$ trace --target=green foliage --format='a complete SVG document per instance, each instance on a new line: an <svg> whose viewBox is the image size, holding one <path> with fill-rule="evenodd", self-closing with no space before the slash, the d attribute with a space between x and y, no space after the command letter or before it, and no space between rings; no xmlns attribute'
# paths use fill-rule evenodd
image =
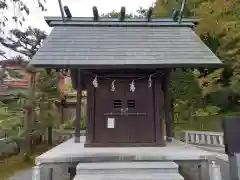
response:
<svg viewBox="0 0 240 180"><path fill-rule="evenodd" d="M154 17L160 18L161 17L171 17L174 9L179 10L181 9L182 1L176 0L157 0L155 4L154 11ZM185 10L183 16L184 18L191 17L195 17L196 15L195 9L198 7L201 1L202 0L190 0L192 1L188 1L187 5L185 8Z"/></svg>
<svg viewBox="0 0 240 180"><path fill-rule="evenodd" d="M13 36L6 39L0 38L2 45L14 51L23 55L16 58L21 66L30 74L31 78L30 82L30 86L28 94L24 94L18 95L18 102L22 109L21 109L25 116L24 120L23 127L19 133L16 138L22 139L22 136L25 141L25 152L29 153L31 149L31 142L32 138L36 137L45 132L46 128L53 126L54 122L58 119L58 114L55 105L56 99L58 99L60 95L58 88L58 77L59 73L55 72L51 72L48 74L44 71L37 72L35 68L31 66L30 61L26 61L27 60L31 60L36 53L40 47L43 41L47 36L45 32L40 30L40 29L28 27L29 28L24 31L17 29L10 30ZM26 59L24 62L23 57L27 58Z"/></svg>
<svg viewBox="0 0 240 180"><path fill-rule="evenodd" d="M240 9L239 11L240 4L233 0L227 1L214 0L216 1L208 1L201 4L198 9L197 12L201 20L197 28L197 32L203 37L204 41L207 37L207 44L220 58L224 63L224 68L218 71L213 73L215 75L210 74L204 81L205 87L202 89L205 91L207 102L221 107L224 111L234 109L238 106L238 100L240 95L240 91L239 60L240 51L239 50L240 40L240 36L239 32L240 28L240 23L238 19L240 14Z"/></svg>
<svg viewBox="0 0 240 180"><path fill-rule="evenodd" d="M207 107L197 109L194 115L194 116L198 117L203 116L211 116L218 115L221 109L222 108L220 108L216 106L205 106Z"/></svg>
<svg viewBox="0 0 240 180"><path fill-rule="evenodd" d="M170 89L171 89L174 106L174 118L176 123L178 123L182 121L187 121L191 120L192 117L197 109L202 107L204 106L204 102L202 98L202 94L201 89L198 83L196 76L197 75L192 72L184 72L180 70L176 70L176 71L172 73L171 80Z"/></svg>
<svg viewBox="0 0 240 180"><path fill-rule="evenodd" d="M70 129L75 129L75 121L76 117L75 116L70 119L66 119L62 125L59 127L62 129L67 129L65 130ZM86 103L83 99L82 104L82 114L81 125L81 129L85 129L86 127Z"/></svg>
<svg viewBox="0 0 240 180"><path fill-rule="evenodd" d="M9 109L4 103L0 102L0 132L3 132L7 134L5 135L17 135L19 130L22 125L23 117L21 112L20 111L16 111L14 112L10 110Z"/></svg>
<svg viewBox="0 0 240 180"><path fill-rule="evenodd" d="M172 78L171 89L174 102L174 117L178 127L180 122L191 122L186 127L192 126L196 130L203 125L202 129L217 130L214 126L215 123L219 125L218 121L223 116L222 112L230 112L238 109L238 102L240 98L240 63L239 59L240 51L240 23L239 19L240 15L240 5L238 1L231 0L227 1L221 0L208 1L204 0L194 0L192 1L188 1L187 10L184 15L184 17L190 17L195 16L199 17L200 21L196 29L196 31L204 42L224 63L224 68L213 71L206 77L198 78L199 73L197 72L192 73L174 72ZM171 0L158 0L155 5L154 14L155 17L171 17L172 11L174 9L180 10L181 1ZM195 121L200 122L197 128L194 124ZM208 123L207 123L202 119L208 119Z"/></svg>
<svg viewBox="0 0 240 180"><path fill-rule="evenodd" d="M59 115L57 111L56 102L59 98L60 96L60 92L58 86L58 73L52 70L49 74L45 71L41 71L37 73L36 82L36 93L35 91L36 106L37 118L36 116L37 125L39 125L35 128L36 130L40 129L44 130L45 128L49 126L53 126L54 122L59 119Z"/></svg>
<svg viewBox="0 0 240 180"><path fill-rule="evenodd" d="M36 53L40 47L44 39L46 39L47 36L45 32L37 28L35 28L27 27L29 28L23 31L18 29L14 29L10 31L13 37L8 37L7 39L3 38L0 38L0 42L3 46L23 55L29 59L26 60L31 60L32 58ZM25 64L21 64L23 65L27 68L26 64L27 66L28 63L25 63ZM22 59L20 56L18 59Z"/></svg>
<svg viewBox="0 0 240 180"><path fill-rule="evenodd" d="M179 130L187 130L204 131L214 131L218 132L222 131L222 122L224 118L224 117L229 116L240 116L240 112L238 110L237 112L231 111L232 112L221 113L216 115L202 116L195 116L194 119L191 124L187 123L183 124L185 123L178 124L176 125L176 129Z"/></svg>
<svg viewBox="0 0 240 180"><path fill-rule="evenodd" d="M147 11L148 10L141 7L135 12L137 13L132 14L134 13L127 14L126 13L125 18L144 18L146 15ZM110 12L105 14L102 14L101 17L115 17L115 18L119 17L120 13L121 12L117 12L114 10Z"/></svg>
<svg viewBox="0 0 240 180"><path fill-rule="evenodd" d="M12 1L0 0L0 9L2 13L0 21L0 31L3 31L3 27L7 26L7 22L12 19L16 24L20 24L21 25L26 21L25 16L29 15L31 11L28 6L29 1L23 0L14 0ZM46 11L45 7L45 0L37 0L38 7L43 11ZM9 10L9 7L13 7L13 10ZM8 13L11 12L13 13ZM11 19L8 18L10 17ZM33 2L35 2L34 0ZM20 14L22 15L19 15Z"/></svg>
<svg viewBox="0 0 240 180"><path fill-rule="evenodd" d="M24 78L23 77L23 75L18 72L11 69L8 69L7 71L10 76L10 77L20 79Z"/></svg>
<svg viewBox="0 0 240 180"><path fill-rule="evenodd" d="M71 118L73 119L65 120L65 124L64 122L60 127L60 129L69 130L71 130L75 129L75 121L76 117ZM86 117L83 117L81 120L81 129L85 129L86 127Z"/></svg>

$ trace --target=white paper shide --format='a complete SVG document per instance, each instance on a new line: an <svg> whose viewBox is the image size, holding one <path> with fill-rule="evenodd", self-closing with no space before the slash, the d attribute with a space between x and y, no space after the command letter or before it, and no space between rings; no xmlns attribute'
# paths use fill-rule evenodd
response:
<svg viewBox="0 0 240 180"><path fill-rule="evenodd" d="M108 118L107 121L107 128L114 128L115 126L115 118Z"/></svg>

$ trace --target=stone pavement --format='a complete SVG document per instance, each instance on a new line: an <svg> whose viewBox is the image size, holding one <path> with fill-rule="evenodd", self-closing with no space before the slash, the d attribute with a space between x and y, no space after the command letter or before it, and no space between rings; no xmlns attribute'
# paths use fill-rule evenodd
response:
<svg viewBox="0 0 240 180"><path fill-rule="evenodd" d="M31 168L29 169L18 172L15 174L10 178L8 179L11 180L32 180L32 169Z"/></svg>
<svg viewBox="0 0 240 180"><path fill-rule="evenodd" d="M28 169L18 172L8 179L9 180L32 180L32 169L30 169L32 168ZM62 177L56 176L52 179L55 180L69 180L69 178L65 176L66 177ZM60 170L55 169L55 173L61 175L59 174L63 174L60 171Z"/></svg>

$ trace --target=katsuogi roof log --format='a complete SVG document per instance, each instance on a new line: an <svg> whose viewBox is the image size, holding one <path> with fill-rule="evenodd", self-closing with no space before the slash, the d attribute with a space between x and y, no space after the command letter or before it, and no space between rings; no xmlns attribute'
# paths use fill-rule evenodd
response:
<svg viewBox="0 0 240 180"><path fill-rule="evenodd" d="M56 18L51 19L47 18L48 24L54 27L49 36L34 58L32 64L38 67L67 68L71 67L78 68L93 68L97 69L104 68L168 68L183 67L187 68L210 67L218 67L223 66L221 62L215 55L200 39L193 30L194 23L184 21L180 24L173 21L163 21L151 19L123 19L119 20L108 18L108 20L99 18L95 7L94 20L72 18L64 22L56 20Z"/></svg>

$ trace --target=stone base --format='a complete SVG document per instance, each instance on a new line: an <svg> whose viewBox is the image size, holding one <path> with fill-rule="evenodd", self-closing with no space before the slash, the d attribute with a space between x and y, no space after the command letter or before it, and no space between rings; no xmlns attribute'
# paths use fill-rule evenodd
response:
<svg viewBox="0 0 240 180"><path fill-rule="evenodd" d="M106 147L104 148L109 147L162 147L166 146L166 144L162 142L163 143L105 143L107 144L101 143L86 143L85 142L84 147L88 148L89 147Z"/></svg>
<svg viewBox="0 0 240 180"><path fill-rule="evenodd" d="M85 137L81 137L80 143L75 143L74 138L71 139L59 145L38 157L36 159L36 164L46 167L43 169L53 168L54 170L53 175L55 180L55 175L58 176L60 174L55 172L56 167L63 169L68 173L68 169L73 167L74 168L80 163L90 163L91 165L94 163L108 163L113 162L117 163L136 162L140 163L146 162L150 163L157 162L159 163L168 161L178 163L181 170L181 174L185 176L184 177L188 176L192 178L185 180L197 179L195 180L209 180L208 167L208 159L214 159L217 154L205 151L204 151L195 147L176 140L172 138L172 142L166 142L166 146L162 147L98 147L90 148L84 147ZM173 180L172 176L179 177L179 175L169 175L172 179L167 180ZM142 176L144 180L150 179L143 175ZM199 179L195 177L200 177L200 173L204 179ZM112 175L108 175L110 180ZM118 175L120 180L122 175ZM204 163L204 166L198 166ZM79 177L77 173L76 178ZM82 180L89 180L87 178ZM58 180L64 180L59 178L58 178ZM129 178L132 176L130 173ZM174 179L177 180L182 180L180 179Z"/></svg>
<svg viewBox="0 0 240 180"><path fill-rule="evenodd" d="M166 161L189 160L205 160L211 157L216 157L215 153L207 152L184 143L173 139L171 143L167 142L165 147L98 147L90 148L84 147L85 137L81 137L80 143L75 143L74 138L71 139L55 147L49 151L41 155L36 158L36 164L45 164L68 163L73 163L93 161L114 161L118 160L137 161L135 160L144 161L151 161L155 160L160 161Z"/></svg>

